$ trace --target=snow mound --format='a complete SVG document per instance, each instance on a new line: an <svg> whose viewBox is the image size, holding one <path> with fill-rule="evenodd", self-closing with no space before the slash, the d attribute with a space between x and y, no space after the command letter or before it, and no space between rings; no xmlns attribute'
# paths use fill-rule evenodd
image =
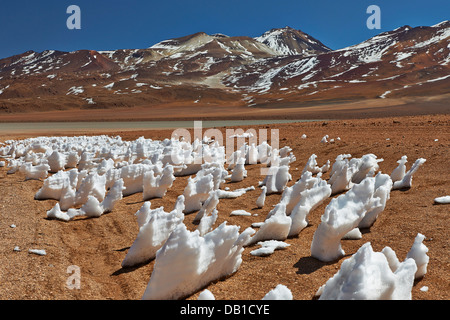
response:
<svg viewBox="0 0 450 320"><path fill-rule="evenodd" d="M296 205L297 205L301 198L303 191L310 189L318 185L322 181L320 172L317 177L313 177L311 171L304 171L301 176L301 178L297 181L290 187L288 187L283 191L280 202L285 203L286 207L286 213L290 214Z"/></svg>
<svg viewBox="0 0 450 320"><path fill-rule="evenodd" d="M230 214L230 216L251 216L251 213L245 210L237 209L239 210L233 210Z"/></svg>
<svg viewBox="0 0 450 320"><path fill-rule="evenodd" d="M144 201L155 198L161 198L167 193L167 189L171 187L175 179L174 173L174 169L172 165L168 165L163 169L162 174L155 176L154 171L150 170L144 173L143 180L143 199Z"/></svg>
<svg viewBox="0 0 450 320"><path fill-rule="evenodd" d="M157 250L159 250L168 238L173 230L184 220L183 207L184 209L184 197L179 195L174 210L169 213L165 212L163 207L151 210L149 204L144 204L138 212L139 215L143 215L144 218L140 218L139 224L140 224L139 232L136 238L122 262L122 267L130 267L150 260L155 258Z"/></svg>
<svg viewBox="0 0 450 320"><path fill-rule="evenodd" d="M245 159L243 158L239 158L236 165L235 166L232 171L231 177L230 178L232 182L237 182L241 181L247 176L247 172L245 168Z"/></svg>
<svg viewBox="0 0 450 320"><path fill-rule="evenodd" d="M211 231L215 222L216 222L218 217L218 213L217 209L214 209L211 213L210 215L204 215L201 219L197 229L199 232L200 236L202 236Z"/></svg>
<svg viewBox="0 0 450 320"><path fill-rule="evenodd" d="M401 181L404 177L406 172L406 168L407 156L405 155L406 156L402 156L401 159L396 162L400 164L393 170L393 171L391 174L391 178L393 182L394 183L398 181Z"/></svg>
<svg viewBox="0 0 450 320"><path fill-rule="evenodd" d="M212 213L214 209L216 209L217 206L219 202L219 196L217 191L210 191L209 197L206 200L202 205L202 206L195 217L193 221L195 223L199 222L205 216Z"/></svg>
<svg viewBox="0 0 450 320"><path fill-rule="evenodd" d="M293 296L291 291L285 285L279 284L273 289L268 292L262 299L263 300L293 300ZM197 300L215 300L215 298L213 294L208 289L204 289L199 295Z"/></svg>
<svg viewBox="0 0 450 320"><path fill-rule="evenodd" d="M196 178L189 177L187 185L184 190L183 194L185 198L185 213L190 213L201 209L203 204L208 198L210 194L214 187L213 180L213 176L210 174L202 177L194 177Z"/></svg>
<svg viewBox="0 0 450 320"><path fill-rule="evenodd" d="M36 180L45 179L48 175L49 170L50 172L50 166L47 164L43 163L38 165L34 165L28 162L23 164L19 167L19 171L25 174L25 180Z"/></svg>
<svg viewBox="0 0 450 320"><path fill-rule="evenodd" d="M350 258L342 262L340 270L321 287L316 295L320 295L320 300L410 300L412 287L414 283L414 277L417 267L413 259L407 259L402 263L398 267L395 271L391 270L388 260L382 252L374 252L370 243L366 243Z"/></svg>
<svg viewBox="0 0 450 320"><path fill-rule="evenodd" d="M279 249L283 249L291 245L282 241L272 240L266 240L268 241L263 241L256 243L261 246L261 248L251 251L250 254L256 256L266 256L270 255L275 252L274 251Z"/></svg>
<svg viewBox="0 0 450 320"><path fill-rule="evenodd" d="M304 171L309 171L314 174L316 174L320 172L323 173L327 172L330 168L330 162L329 160L321 167L318 166L317 161L317 155L313 154L312 154L308 160L304 168L302 173L306 172Z"/></svg>
<svg viewBox="0 0 450 320"><path fill-rule="evenodd" d="M358 228L369 228L373 225L377 218L380 213L383 212L386 206L386 202L390 199L390 194L393 184L391 178L386 174L378 173L375 179L375 190L373 194L373 198L380 200L375 203L373 203L371 207L365 214L362 220L358 223Z"/></svg>
<svg viewBox="0 0 450 320"><path fill-rule="evenodd" d="M364 155L360 158L351 158L351 154L341 154L343 155L338 155L331 169L330 178L328 182L331 186L333 195L350 189L354 184L358 184L365 178L374 176L379 167L378 162L384 161L383 159L379 159L373 154L368 154Z"/></svg>
<svg viewBox="0 0 450 320"><path fill-rule="evenodd" d="M248 228L240 235L237 226L228 226L225 222L202 237L197 230L193 232L189 232L183 223L179 224L171 234L165 243L157 253L154 268L149 282L142 298L146 300L155 300L177 299L187 296L200 289L213 281L235 273L242 263L243 245L254 230Z"/></svg>
<svg viewBox="0 0 450 320"><path fill-rule="evenodd" d="M375 215L378 215L383 208L387 199L385 183L391 181L389 176L383 174L379 174L375 177L367 177L360 183L353 186L350 190L336 198L333 198L327 206L324 213L321 218L321 222L315 232L313 238L311 245L311 252L312 256L322 261L332 261L343 256L344 252L340 245L340 241L348 232L357 227L364 218L367 212L375 211L366 223L369 224L373 221Z"/></svg>
<svg viewBox="0 0 450 320"><path fill-rule="evenodd" d="M207 289L206 289L202 291L199 295L197 299L198 300L215 300L215 298L213 294Z"/></svg>
<svg viewBox="0 0 450 320"><path fill-rule="evenodd" d="M414 163L410 169L404 176L401 180L395 181L393 185L393 189L400 189L411 188L413 175L419 168L422 165L426 162L426 159L422 158L418 158Z"/></svg>
<svg viewBox="0 0 450 320"><path fill-rule="evenodd" d="M216 191L218 195L219 199L233 199L239 197L243 195L249 191L255 190L255 187L253 186L249 186L251 187L247 187L234 190L230 191L222 190L220 189Z"/></svg>
<svg viewBox="0 0 450 320"><path fill-rule="evenodd" d="M435 198L434 201L437 204L449 204L450 202L450 196L446 195L448 196L443 196Z"/></svg>
<svg viewBox="0 0 450 320"><path fill-rule="evenodd" d="M124 180L120 179L115 182L113 186L107 194L103 201L101 203L94 195L88 195L86 202L82 205L80 209L70 208L66 211L60 207L60 203L56 203L54 207L47 212L47 218L52 219L56 219L66 221L72 220L75 217L80 216L95 217L99 217L103 214L112 211L116 203L123 198L122 191L124 190L123 181ZM72 199L76 197L76 194L72 191L71 195ZM64 198L62 198L61 203L64 203ZM69 202L73 204L73 200Z"/></svg>
<svg viewBox="0 0 450 320"><path fill-rule="evenodd" d="M285 203L278 203L272 211L270 217L267 218L252 238L248 241L247 245L249 246L261 241L268 240L277 240L282 241L286 239L289 233L291 225L291 221L290 217L286 216L285 207Z"/></svg>
<svg viewBox="0 0 450 320"><path fill-rule="evenodd" d="M264 240L276 240L283 241L288 237L292 237L298 235L302 229L308 225L307 218L308 214L328 198L331 194L331 190L330 186L326 181L321 179L321 173L316 177L312 177L312 172L307 170L303 172L301 179L292 186L285 189L282 194L280 202L269 212L264 222L260 224L260 228L250 240L247 245L251 245Z"/></svg>
<svg viewBox="0 0 450 320"><path fill-rule="evenodd" d="M261 189L261 193L259 197L257 198L256 203L257 208L261 208L263 207L265 202L266 196L267 187L266 186L262 186Z"/></svg>
<svg viewBox="0 0 450 320"><path fill-rule="evenodd" d="M38 255L45 256L47 254L46 251L47 250L41 249L29 249L28 252L31 253Z"/></svg>
<svg viewBox="0 0 450 320"><path fill-rule="evenodd" d="M266 194L281 193L283 192L287 184L292 178L289 172L289 165L284 165L282 166L271 166L268 170L268 172L262 184L267 187Z"/></svg>
<svg viewBox="0 0 450 320"><path fill-rule="evenodd" d="M316 208L328 198L330 197L331 193L331 187L326 181L322 180L318 182L310 188L305 190L300 193L300 199L293 209L290 215L291 221L291 225L288 236L291 237L298 235L308 224L307 218L310 212Z"/></svg>
<svg viewBox="0 0 450 320"><path fill-rule="evenodd" d="M422 278L426 274L429 258L427 255L428 249L423 243L424 238L425 240L425 235L418 233L411 248L407 255L407 258L412 258L416 262L417 270L415 274L415 278L418 279Z"/></svg>
<svg viewBox="0 0 450 320"><path fill-rule="evenodd" d="M275 288L271 290L264 296L262 300L293 300L293 296L291 291L289 290L287 286L280 284L275 287Z"/></svg>

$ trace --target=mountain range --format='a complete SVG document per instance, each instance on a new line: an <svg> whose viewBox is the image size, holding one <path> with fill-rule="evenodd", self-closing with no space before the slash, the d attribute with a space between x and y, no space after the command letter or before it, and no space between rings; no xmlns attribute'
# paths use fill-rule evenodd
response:
<svg viewBox="0 0 450 320"><path fill-rule="evenodd" d="M262 107L270 105L291 106L371 99L385 99L402 97L443 95L450 93L450 20L428 27L416 27L404 26L388 32L381 33L361 43L334 51L315 38L301 31L289 27L272 29L255 38L244 36L209 35L203 32L163 41L143 49L124 49L104 51L82 50L71 52L48 50L41 52L29 51L0 60L0 113L77 109L106 109L122 107L183 106L201 105L215 107L227 106Z"/></svg>

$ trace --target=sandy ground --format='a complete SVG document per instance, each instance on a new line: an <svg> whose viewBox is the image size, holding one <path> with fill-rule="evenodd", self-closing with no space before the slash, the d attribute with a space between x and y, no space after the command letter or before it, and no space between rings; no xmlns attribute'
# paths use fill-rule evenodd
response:
<svg viewBox="0 0 450 320"><path fill-rule="evenodd" d="M430 258L427 274L413 286L412 293L413 300L446 300L450 299L449 262L449 205L434 205L434 198L450 194L450 173L449 169L450 151L450 114L433 116L395 117L259 126L253 128L280 129L280 146L290 146L297 159L291 166L292 184L298 179L308 158L315 152L320 166L329 160L333 163L338 154L349 153L356 158L371 152L385 160L380 163L380 171L390 174L397 165L396 161L404 155L408 155L407 169L419 157L428 159L414 176L412 189L392 191L385 210L369 230L364 230L362 239L341 241L347 256L331 263L323 263L310 256L310 247L312 238L329 199L309 215L310 225L297 237L285 240L290 246L267 257L251 256L250 252L260 246L247 247L243 254L243 264L233 276L212 283L207 287L217 299L260 299L278 284L285 284L292 292L295 300L311 300L319 287L337 272L342 262L357 251L363 243L370 242L375 251L380 251L387 245L395 251L400 260L404 260L418 232L425 235ZM32 199L43 181L24 181L24 176L19 173L7 176L5 168L0 168L0 299L140 299L151 276L154 261L133 268L123 269L121 263L137 234L138 229L134 214L142 205L142 193L125 197L112 212L95 219L80 218L67 222L46 219L46 213L56 202L52 200L38 201ZM280 199L280 194L268 195L264 208L256 209L255 202L260 193L258 189L234 200L222 199L218 205L219 217L216 226L224 221L241 226L241 231L255 222L263 221L270 210ZM164 198L151 200L152 208L163 206L171 211L177 197L185 188L187 177L177 178ZM121 135L126 139L134 139L141 136L154 139L170 138L171 131L150 130L135 132L101 132ZM247 166L248 176L243 182L225 184L232 189L257 185L263 178L259 173L259 165ZM65 284L69 276L66 269L74 264L81 270L81 289L68 289ZM244 209L253 213L250 217L229 215L234 209ZM194 214L186 214L185 223L191 231L195 229ZM321 145L320 140L326 134L341 141ZM45 249L48 255L42 256L28 253L28 249ZM13 137L11 134L0 134L0 141ZM25 138L25 134L16 134L13 138ZM198 292L186 299L197 299ZM306 134L308 139L300 139L301 134ZM12 251L17 245L22 251ZM420 290L426 286L428 291Z"/></svg>
<svg viewBox="0 0 450 320"><path fill-rule="evenodd" d="M401 116L435 114L450 114L450 94L443 94L434 96L393 98L387 99L372 99L343 101L311 102L304 103L296 102L273 101L264 105L255 106L202 104L182 103L177 103L151 106L121 107L106 109L95 108L87 109L70 108L66 110L56 110L33 112L0 113L0 132L1 130L1 122L30 122L69 121L123 121L184 120L261 119L297 119L301 120L316 119L350 119L373 118L391 116Z"/></svg>

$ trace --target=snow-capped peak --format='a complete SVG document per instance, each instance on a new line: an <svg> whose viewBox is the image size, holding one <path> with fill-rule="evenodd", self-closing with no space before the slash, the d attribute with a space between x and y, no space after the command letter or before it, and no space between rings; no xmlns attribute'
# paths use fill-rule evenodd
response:
<svg viewBox="0 0 450 320"><path fill-rule="evenodd" d="M259 37L253 38L257 41L263 43L281 55L304 55L321 53L330 51L330 49L311 36L299 30L294 29L288 26L281 28L277 28L269 30Z"/></svg>
<svg viewBox="0 0 450 320"><path fill-rule="evenodd" d="M450 25L450 20L447 20L443 21L439 23L432 26L433 27L446 27L444 26L449 27Z"/></svg>

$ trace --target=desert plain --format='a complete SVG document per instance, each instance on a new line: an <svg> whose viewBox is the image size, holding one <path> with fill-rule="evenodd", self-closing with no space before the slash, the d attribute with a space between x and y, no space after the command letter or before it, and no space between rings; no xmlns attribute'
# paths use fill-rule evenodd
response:
<svg viewBox="0 0 450 320"><path fill-rule="evenodd" d="M429 264L424 278L415 281L412 291L412 300L446 300L450 299L449 220L449 205L434 204L434 198L450 194L450 115L447 103L425 109L401 104L398 108L382 105L363 109L355 103L339 112L323 107L284 110L268 113L240 115L242 119L257 118L314 119L319 121L278 124L266 124L238 127L244 129L279 129L280 147L290 146L297 160L290 164L291 185L299 178L308 158L316 153L319 166L330 160L331 165L339 154L349 154L358 158L370 152L383 159L379 171L390 174L403 154L408 157L407 170L417 158L425 158L426 162L414 175L411 188L406 190L393 190L384 210L370 229L363 229L361 240L341 240L346 255L337 261L325 263L311 257L310 249L312 238L330 197L308 216L309 224L297 237L287 239L288 247L265 257L254 256L249 253L260 246L246 246L242 256L243 262L236 273L226 278L215 281L206 287L219 300L258 300L279 284L286 285L291 291L295 300L312 300L318 289L338 271L343 261L353 255L365 242L370 242L376 252L387 246L393 249L402 262L419 232L426 236L424 243L428 247ZM125 197L118 203L113 211L98 218L78 218L68 222L46 219L46 212L56 204L55 200L34 200L34 195L42 185L42 181L24 179L23 173L7 174L7 167L2 167L0 173L0 300L140 300L153 271L155 260L132 268L122 268L121 263L137 235L138 227L134 214L144 204L140 193ZM234 183L227 181L224 186L232 190L255 185L256 190L235 199L221 199L217 207L219 214L215 227L226 220L228 225L239 225L242 231L253 223L264 221L267 214L280 200L281 194L268 195L264 207L259 210L254 203L260 193L257 183L265 178L260 175L260 164L246 166L248 176L243 181ZM124 130L46 131L33 132L20 130L20 121L33 121L47 119L45 114L40 113L41 119L35 114L18 114L0 117L1 121L17 121L17 130L10 131L0 130L0 141L44 135L53 136L108 134L132 141L142 136L156 140L170 138L173 129ZM163 206L168 210L172 209L178 195L182 194L189 177L178 177L163 198L151 200L152 208ZM70 289L65 285L69 276L68 266L79 266L81 273L80 289ZM193 222L196 213L185 214L184 222L190 231L198 227ZM90 114L74 113L77 117L92 120L105 111L99 110ZM231 211L240 209L250 211L253 216L230 216ZM211 114L208 118L223 119L234 113L225 112L221 114ZM206 119L192 110L185 115L190 119ZM70 116L54 112L52 120L70 119ZM30 253L28 249L45 249L45 257ZM321 138L326 135L335 142L321 143ZM196 298L203 289L185 298L191 300ZM127 120L143 118L137 112ZM116 112L115 117L124 119L123 114ZM220 127L223 133L228 127ZM326 172L322 178L330 178ZM300 139L304 133L308 138Z"/></svg>

